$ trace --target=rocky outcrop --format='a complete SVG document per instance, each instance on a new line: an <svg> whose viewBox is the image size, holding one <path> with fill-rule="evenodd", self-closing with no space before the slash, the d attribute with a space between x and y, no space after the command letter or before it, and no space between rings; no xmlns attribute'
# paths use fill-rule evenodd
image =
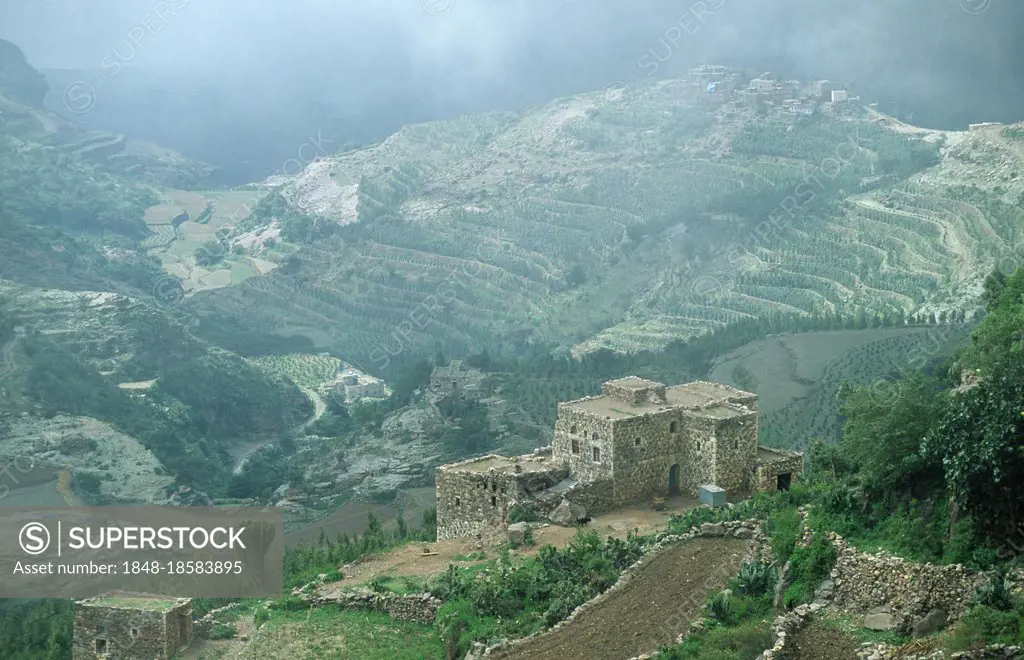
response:
<svg viewBox="0 0 1024 660"><path fill-rule="evenodd" d="M37 109L44 108L43 102L48 89L45 77L28 63L21 49L13 43L0 38L0 91L5 92L15 100Z"/></svg>

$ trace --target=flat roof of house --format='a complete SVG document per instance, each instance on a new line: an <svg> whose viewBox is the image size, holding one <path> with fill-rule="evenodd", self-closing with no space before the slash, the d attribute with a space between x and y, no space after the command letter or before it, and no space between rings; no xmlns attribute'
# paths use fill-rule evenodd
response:
<svg viewBox="0 0 1024 660"><path fill-rule="evenodd" d="M80 601L79 605L86 606L153 611L168 611L180 605L187 603L190 599L180 599L147 594L137 594L125 592L115 592Z"/></svg>
<svg viewBox="0 0 1024 660"><path fill-rule="evenodd" d="M802 453L798 452L778 449L762 446L758 446L757 460L760 462L766 462L785 457L788 458L802 457Z"/></svg>
<svg viewBox="0 0 1024 660"><path fill-rule="evenodd" d="M515 473L515 465L520 465L522 473L561 469L562 465L549 457L528 455L523 456L509 457L494 455L488 455L482 457L442 467L448 470L479 473L486 473L493 469L505 473Z"/></svg>
<svg viewBox="0 0 1024 660"><path fill-rule="evenodd" d="M703 412L708 415L708 410L717 410L713 414L723 418L749 414L741 409L721 405L730 400L756 399L756 395L721 384L705 381L697 381L666 388L666 402L646 403L635 405L610 395L590 397L559 404L618 420L650 413L673 409L684 409L695 410L706 408ZM617 384L628 379L620 379ZM716 407L715 402L721 402Z"/></svg>

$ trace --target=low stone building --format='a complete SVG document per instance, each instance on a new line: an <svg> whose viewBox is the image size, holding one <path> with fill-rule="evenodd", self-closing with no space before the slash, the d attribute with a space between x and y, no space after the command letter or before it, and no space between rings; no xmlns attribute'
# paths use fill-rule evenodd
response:
<svg viewBox="0 0 1024 660"><path fill-rule="evenodd" d="M515 458L489 456L440 467L437 478L438 538L468 535L505 526L511 505L543 511L566 500L595 513L657 497L680 495L696 498L700 486L711 485L724 489L731 499L790 487L804 467L802 454L758 447L758 396L718 383L699 381L673 387L634 376L604 383L602 395L559 404L550 456L546 452Z"/></svg>
<svg viewBox="0 0 1024 660"><path fill-rule="evenodd" d="M479 399L486 396L485 385L485 375L482 371L468 366L459 360L453 360L446 366L436 367L432 373L429 385L429 392L432 398L438 399L449 397L465 400Z"/></svg>
<svg viewBox="0 0 1024 660"><path fill-rule="evenodd" d="M511 507L528 502L569 478L569 468L564 462L552 460L551 453L542 451L531 455L517 457L485 456L439 467L436 479L437 535L438 540L484 534L504 527Z"/></svg>
<svg viewBox="0 0 1024 660"><path fill-rule="evenodd" d="M192 600L187 598L177 599L144 594L110 593L99 597L75 602L72 656L74 660L101 658L108 660L169 659L190 644L193 636L192 621Z"/></svg>

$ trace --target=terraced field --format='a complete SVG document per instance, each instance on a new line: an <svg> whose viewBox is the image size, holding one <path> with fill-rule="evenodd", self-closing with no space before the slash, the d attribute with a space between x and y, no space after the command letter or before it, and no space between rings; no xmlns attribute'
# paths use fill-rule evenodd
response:
<svg viewBox="0 0 1024 660"><path fill-rule="evenodd" d="M147 209L144 219L152 234L142 242L143 247L160 260L165 271L170 275L181 280L184 289L189 292L239 285L248 279L272 270L281 257L260 249L233 250L233 243L228 236L231 230L247 219L260 196L259 192L242 190L197 192L169 189L163 191L162 203ZM219 241L216 253L223 258L215 264L204 262L200 255L204 245L212 241ZM175 225L171 221L187 213L190 219ZM274 256L273 260L266 260L266 256Z"/></svg>
<svg viewBox="0 0 1024 660"><path fill-rule="evenodd" d="M319 355L277 355L251 359L250 361L270 370L285 375L299 386L315 390L325 383L333 381L338 370L342 365L342 361L335 357Z"/></svg>
<svg viewBox="0 0 1024 660"><path fill-rule="evenodd" d="M1005 139L979 133L897 132L852 115L807 120L784 116L760 117L740 106L716 101L685 81L664 81L625 107L595 94L578 95L518 113L498 113L407 127L379 145L322 161L277 189L292 207L329 227L289 259L289 268L193 299L198 311L222 324L220 338L239 325L268 336L300 336L380 373L405 354L460 353L485 347L514 353L536 344L572 348L577 353L603 348L626 351L657 347L740 319L775 313L911 314L955 310L966 316L973 310L981 279L996 265L1009 266L1018 256L1020 213L1014 206L1024 183L1015 173L1020 151ZM963 190L966 182L990 180L997 170L1004 186Z"/></svg>
<svg viewBox="0 0 1024 660"><path fill-rule="evenodd" d="M958 346L969 340L970 325L827 331L795 334L754 341L721 357L710 374L710 379L752 391L760 395L760 419L761 442L765 445L806 449L814 439L838 442L840 430L838 390L845 381L867 386L881 401L900 395L893 385L901 374L919 370L933 359L949 355Z"/></svg>

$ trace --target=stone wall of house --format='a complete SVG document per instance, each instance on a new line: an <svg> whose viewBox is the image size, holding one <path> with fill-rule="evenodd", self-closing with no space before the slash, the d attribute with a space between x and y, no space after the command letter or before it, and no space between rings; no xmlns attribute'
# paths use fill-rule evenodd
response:
<svg viewBox="0 0 1024 660"><path fill-rule="evenodd" d="M315 594L307 596L301 594L299 597L309 601L313 607L317 607L327 604L333 604L346 609L363 609L386 613L393 618L432 625L443 602L427 593L401 595L388 592L378 593L369 589L361 588L326 596Z"/></svg>
<svg viewBox="0 0 1024 660"><path fill-rule="evenodd" d="M438 540L488 534L504 527L510 507L517 505L524 506L543 495L550 487L569 477L569 469L564 462L552 459L546 450L518 458L531 463L519 473L514 471L515 459L495 456L489 457L500 461L513 470L497 468L482 472L474 471L469 465L484 459L474 459L439 467L436 480L437 520Z"/></svg>
<svg viewBox="0 0 1024 660"><path fill-rule="evenodd" d="M934 609L946 612L948 622L952 623L962 617L975 591L990 577L986 574L969 571L961 565L938 565L913 563L885 553L873 554L859 551L835 533L829 533L828 538L836 548L838 556L836 565L832 572L834 584L834 604L848 611L862 613L884 607L891 618L893 629L907 633L915 623Z"/></svg>
<svg viewBox="0 0 1024 660"><path fill-rule="evenodd" d="M614 497L613 483L609 480L577 484L565 492L564 498L575 504L584 506L588 516L605 513L615 508L616 504Z"/></svg>
<svg viewBox="0 0 1024 660"><path fill-rule="evenodd" d="M559 404L553 439L553 457L566 461L575 480L582 482L605 480L612 478L614 463L612 439L613 435L613 421L563 404ZM596 447L600 453L599 460L595 462L593 451ZM579 451L574 452L574 445Z"/></svg>
<svg viewBox="0 0 1024 660"><path fill-rule="evenodd" d="M517 500L513 475L500 472L478 472L454 469L449 466L442 466L437 473L436 487L437 499L437 537L438 541L488 532L503 526L511 502Z"/></svg>
<svg viewBox="0 0 1024 660"><path fill-rule="evenodd" d="M782 474L791 473L791 483L796 484L804 466L803 455L796 452L788 452L772 449L767 450L778 455L776 458L756 464L753 487L754 492L765 492L772 493L777 491L777 477Z"/></svg>
<svg viewBox="0 0 1024 660"><path fill-rule="evenodd" d="M758 421L756 411L743 415L713 420L715 463L714 484L726 490L728 496L735 498L748 490L751 476L751 462L756 459L758 438ZM694 484L698 487L703 484Z"/></svg>
<svg viewBox="0 0 1024 660"><path fill-rule="evenodd" d="M698 487L713 478L714 472L710 441L710 425L690 417L680 410L668 410L614 422L613 437L616 460L614 473L615 499L616 504L634 503L669 494L670 473L673 465L678 465L680 490L684 494L696 496ZM697 451L698 444L706 451ZM673 422L676 430L672 431Z"/></svg>
<svg viewBox="0 0 1024 660"><path fill-rule="evenodd" d="M155 611L122 607L114 607L92 604L87 601L76 603L74 615L72 653L72 658L96 658L102 647L108 659L156 658L160 659L169 658L190 643L192 634L192 607L190 599L181 599L177 606L169 611ZM186 623L183 631L180 623L183 619Z"/></svg>

